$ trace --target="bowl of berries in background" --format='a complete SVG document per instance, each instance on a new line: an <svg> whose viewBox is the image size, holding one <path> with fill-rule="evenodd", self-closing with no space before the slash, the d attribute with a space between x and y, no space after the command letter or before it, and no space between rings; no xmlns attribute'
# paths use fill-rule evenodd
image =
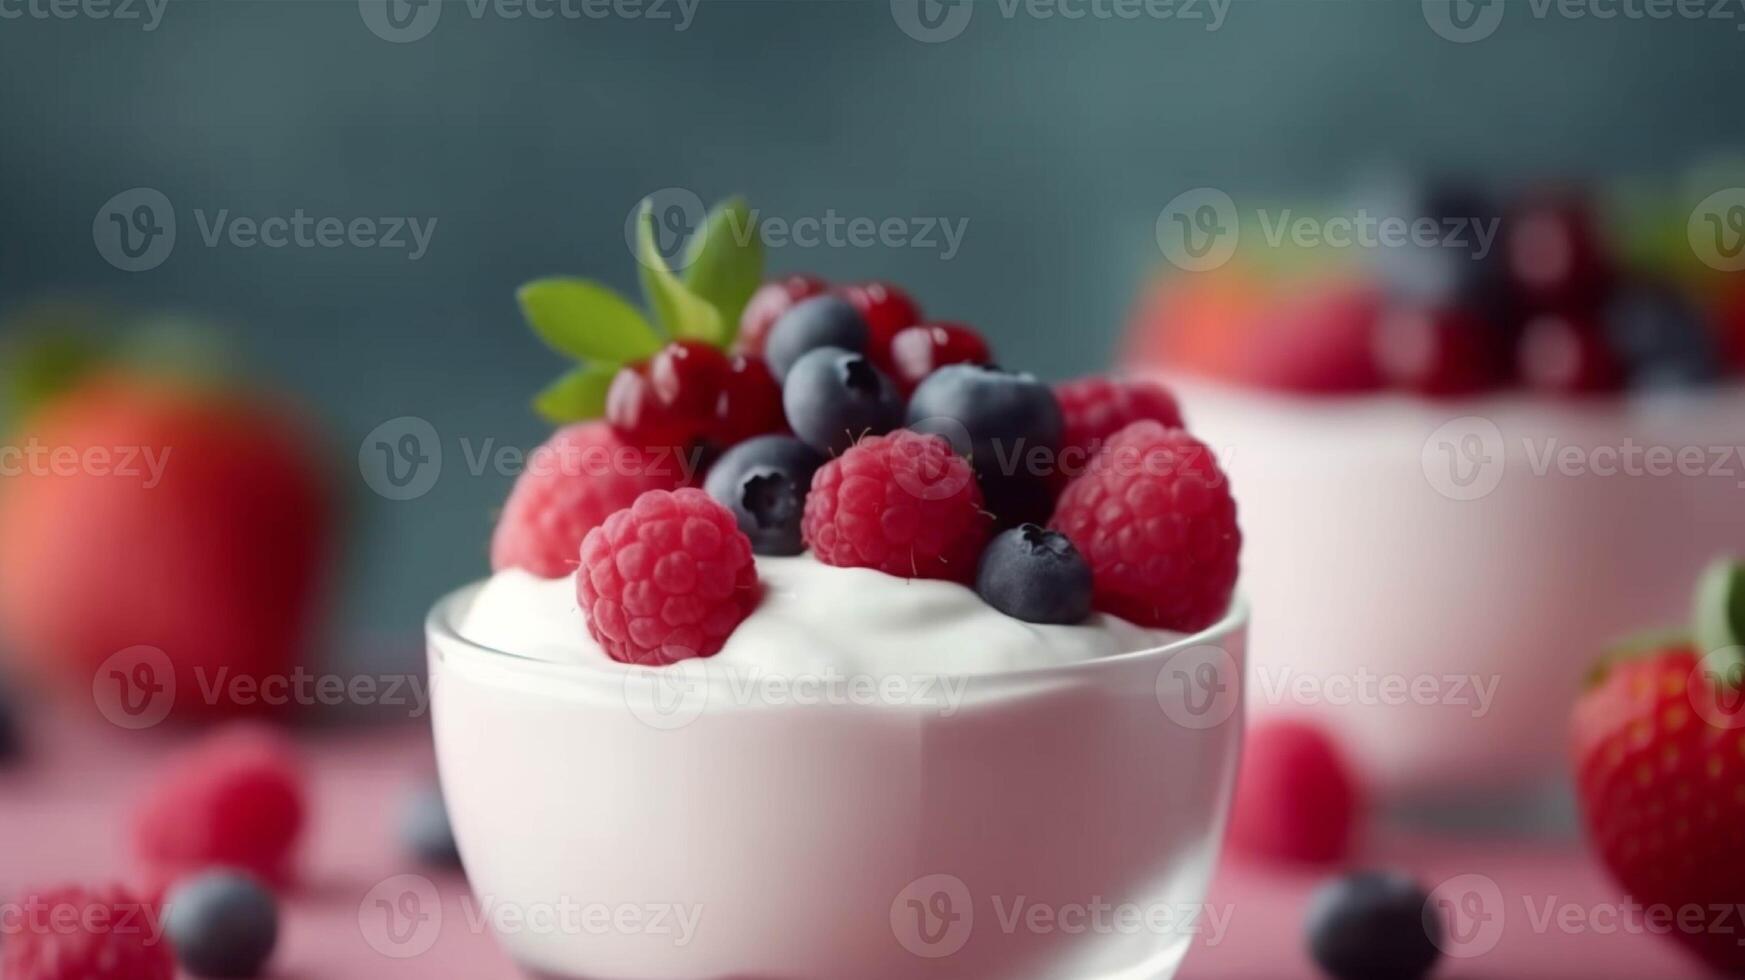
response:
<svg viewBox="0 0 1745 980"><path fill-rule="evenodd" d="M986 338L961 322L930 320L902 289L880 282L835 286L801 275L763 282L756 236L710 233L751 220L742 202L725 202L689 246L681 278L652 249L645 210L641 254L647 315L600 285L577 279L539 279L519 294L526 319L553 349L582 361L535 401L558 427L513 486L492 538L492 575L439 601L428 620L436 750L459 855L477 894L529 909L569 902L660 904L702 916L703 928L679 944L667 932L499 933L509 955L542 977L1172 976L1194 936L1176 928L1107 932L968 929L968 917L991 896L1058 908L1091 896L1145 908L1187 908L1203 901L1217 857L1242 737L1241 686L1248 613L1236 593L1241 536L1227 479L1208 448L1183 428L1174 396L1156 383L1097 377L1057 386L994 365Z"/></svg>
<svg viewBox="0 0 1745 980"><path fill-rule="evenodd" d="M1405 183L1369 194L1337 214L1401 220L1395 241L1341 249L1244 226L1234 259L1210 272L1168 271L1149 288L1129 329L1126 363L1165 378L1192 406L1195 429L1227 460L1253 545L1247 563L1248 589L1267 614L1257 626L1263 655L1253 661L1255 714L1302 713L1332 726L1383 799L1529 790L1559 767L1558 713L1576 695L1577 664L1607 637L1681 608L1684 583L1716 552L1745 545L1737 443L1745 402L1736 378L1745 367L1745 280L1702 260L1701 196L1572 185L1496 190Z"/></svg>

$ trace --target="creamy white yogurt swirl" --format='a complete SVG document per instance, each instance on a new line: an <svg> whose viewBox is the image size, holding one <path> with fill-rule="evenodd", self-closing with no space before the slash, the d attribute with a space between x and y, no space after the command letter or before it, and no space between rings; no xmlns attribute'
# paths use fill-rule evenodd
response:
<svg viewBox="0 0 1745 980"><path fill-rule="evenodd" d="M830 672L876 676L928 674L989 674L1071 664L1158 646L1179 638L1180 634L1143 628L1111 615L1095 613L1080 625L1030 624L998 612L965 585L934 580L904 579L870 569L833 567L805 556L756 558L764 594L758 607L734 632L710 665L792 676L819 676ZM465 639L496 650L553 662L611 663L591 636L576 598L574 576L547 580L520 570L505 570L491 577L464 616L458 630Z"/></svg>

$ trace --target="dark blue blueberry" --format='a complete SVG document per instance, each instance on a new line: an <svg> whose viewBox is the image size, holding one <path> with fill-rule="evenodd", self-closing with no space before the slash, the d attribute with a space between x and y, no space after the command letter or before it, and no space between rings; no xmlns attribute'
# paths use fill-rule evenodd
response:
<svg viewBox="0 0 1745 980"><path fill-rule="evenodd" d="M1081 622L1091 613L1092 572L1088 563L1064 534L1032 524L1024 524L996 535L983 551L977 571L976 588L979 595L993 607L1010 616L1032 623L1073 624Z"/></svg>
<svg viewBox="0 0 1745 980"><path fill-rule="evenodd" d="M987 365L952 364L933 372L912 394L907 413L908 426L918 431L934 433L947 438L958 452L969 456L986 482L988 475L1045 477L1055 469L1064 429L1063 415L1052 389L1029 374L1012 373Z"/></svg>
<svg viewBox="0 0 1745 980"><path fill-rule="evenodd" d="M1442 933L1440 920L1428 905L1428 895L1409 877L1387 872L1358 872L1327 882L1312 896L1305 924L1311 956L1324 972L1337 980L1417 980L1428 974L1439 958Z"/></svg>
<svg viewBox="0 0 1745 980"><path fill-rule="evenodd" d="M276 945L279 931L279 914L273 894L247 875L228 871L211 871L191 878L173 888L166 899L166 934L184 970L195 977L218 978L246 978L259 976Z"/></svg>
<svg viewBox="0 0 1745 980"><path fill-rule="evenodd" d="M778 435L754 437L730 449L711 469L705 482L706 492L735 515L739 528L748 536L756 555L797 555L805 549L801 534L801 516L813 475L826 457L796 438Z"/></svg>
<svg viewBox="0 0 1745 980"><path fill-rule="evenodd" d="M777 320L766 339L763 357L777 381L784 381L794 365L806 353L822 347L834 347L856 352L864 352L869 342L869 329L864 319L854 306L839 297L826 295L812 298L795 305Z"/></svg>
<svg viewBox="0 0 1745 980"><path fill-rule="evenodd" d="M1699 310L1675 288L1660 284L1641 284L1624 288L1606 306L1603 317L1606 338L1623 364L1632 388L1671 388L1707 385L1721 378L1721 353Z"/></svg>
<svg viewBox="0 0 1745 980"><path fill-rule="evenodd" d="M405 802L401 820L401 831L405 848L422 863L435 867L452 869L461 867L461 860L440 786L432 785L415 790Z"/></svg>
<svg viewBox="0 0 1745 980"><path fill-rule="evenodd" d="M861 436L882 434L901 426L903 409L902 399L892 382L863 355L833 346L809 351L794 364L783 387L783 405L789 425L801 440L820 452L835 456L849 449Z"/></svg>

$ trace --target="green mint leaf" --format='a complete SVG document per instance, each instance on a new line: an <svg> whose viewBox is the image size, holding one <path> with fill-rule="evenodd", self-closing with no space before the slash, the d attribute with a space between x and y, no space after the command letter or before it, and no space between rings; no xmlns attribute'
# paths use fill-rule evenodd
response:
<svg viewBox="0 0 1745 980"><path fill-rule="evenodd" d="M1711 564L1699 579L1694 602L1692 632L1700 656L1718 650L1745 647L1745 563L1734 559L1720 559Z"/></svg>
<svg viewBox="0 0 1745 980"><path fill-rule="evenodd" d="M609 288L586 280L557 277L533 281L521 287L517 296L526 319L544 342L558 352L579 359L619 363L645 359L658 351L662 342L638 309Z"/></svg>
<svg viewBox="0 0 1745 980"><path fill-rule="evenodd" d="M638 217L637 232L638 259L642 284L650 307L658 319L674 337L698 340L718 346L724 345L726 339L722 316L715 306L689 289L668 267L657 246L652 202L644 200Z"/></svg>
<svg viewBox="0 0 1745 980"><path fill-rule="evenodd" d="M716 205L709 213L702 228L688 242L684 282L692 291L715 307L722 319L724 343L731 343L746 304L762 281L764 260L763 246L756 228L756 218L742 197L733 197Z"/></svg>
<svg viewBox="0 0 1745 980"><path fill-rule="evenodd" d="M608 388L620 367L618 363L596 362L570 371L552 383L534 398L534 409L546 420L559 425L597 418L604 414Z"/></svg>

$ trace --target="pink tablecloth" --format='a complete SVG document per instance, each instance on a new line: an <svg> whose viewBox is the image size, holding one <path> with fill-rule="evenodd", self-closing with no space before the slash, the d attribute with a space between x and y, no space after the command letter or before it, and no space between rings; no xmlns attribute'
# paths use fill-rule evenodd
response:
<svg viewBox="0 0 1745 980"><path fill-rule="evenodd" d="M462 879L412 867L395 845L395 824L403 792L432 772L428 741L421 729L344 730L305 735L316 783L314 833L302 891L290 900L273 976L287 980L392 980L396 978L516 979L517 975L488 933L470 923ZM1446 961L1439 977L1508 980L1543 977L1595 980L1702 976L1663 939L1643 933L1640 920L1575 844L1393 838L1378 841L1365 862L1408 868L1430 885L1453 880L1445 894L1479 915L1459 952L1472 955ZM0 891L10 896L26 885L128 878L123 815L175 737L140 737L58 725L37 733L29 766L0 776ZM1181 975L1189 980L1310 978L1316 976L1301 947L1303 901L1319 879L1227 863L1199 922L1200 938ZM410 943L388 938L382 912L371 910L382 883L408 873L426 876L442 903L441 927ZM399 959L377 950L385 944L393 952L417 952ZM1730 923L1745 940L1745 921Z"/></svg>

